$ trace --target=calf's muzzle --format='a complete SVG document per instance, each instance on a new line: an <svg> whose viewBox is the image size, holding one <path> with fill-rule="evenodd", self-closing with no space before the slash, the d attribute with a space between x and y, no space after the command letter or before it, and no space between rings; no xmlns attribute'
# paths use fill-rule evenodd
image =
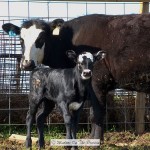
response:
<svg viewBox="0 0 150 150"><path fill-rule="evenodd" d="M92 75L92 71L88 69L84 69L82 73L82 77L84 77L86 79L91 77Z"/></svg>

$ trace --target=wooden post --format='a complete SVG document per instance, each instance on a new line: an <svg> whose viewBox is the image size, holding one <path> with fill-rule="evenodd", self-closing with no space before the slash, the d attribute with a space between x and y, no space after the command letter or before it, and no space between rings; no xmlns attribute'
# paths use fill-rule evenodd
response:
<svg viewBox="0 0 150 150"><path fill-rule="evenodd" d="M149 2L143 2L143 9L142 13L149 13Z"/></svg>
<svg viewBox="0 0 150 150"><path fill-rule="evenodd" d="M141 2L140 7L140 13L149 13L149 2Z"/></svg>
<svg viewBox="0 0 150 150"><path fill-rule="evenodd" d="M145 128L145 123L144 125L145 119L144 120L145 112L145 94L143 93L137 93L137 95L135 103L135 123L136 121L135 126L136 134L142 134L144 132ZM141 2L140 11L140 13L148 13L149 11L149 2Z"/></svg>
<svg viewBox="0 0 150 150"><path fill-rule="evenodd" d="M144 118L145 114L145 93L137 93L137 95L135 103L135 126L136 134L142 134L144 132L145 128L145 122L144 124L145 120Z"/></svg>

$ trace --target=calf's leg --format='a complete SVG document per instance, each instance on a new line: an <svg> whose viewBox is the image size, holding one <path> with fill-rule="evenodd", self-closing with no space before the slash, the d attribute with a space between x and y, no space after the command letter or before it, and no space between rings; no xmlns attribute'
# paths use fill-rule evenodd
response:
<svg viewBox="0 0 150 150"><path fill-rule="evenodd" d="M72 111L71 112L71 126L72 138L75 139L76 139L77 127L78 127L79 119L81 112L83 108L84 103L82 103L82 104L79 108L79 109ZM84 99L79 100L82 102L84 102Z"/></svg>
<svg viewBox="0 0 150 150"><path fill-rule="evenodd" d="M75 139L76 139L77 128L79 120L80 111L75 111L74 113L73 111L71 118L72 118L71 121L72 119L71 124L71 128L72 138Z"/></svg>
<svg viewBox="0 0 150 150"><path fill-rule="evenodd" d="M62 112L65 125L66 129L66 139L72 139L71 130L71 116L68 109L67 103L64 101L60 101L62 102L58 103L58 105ZM64 147L68 150L71 149L71 146L66 146Z"/></svg>
<svg viewBox="0 0 150 150"><path fill-rule="evenodd" d="M29 110L27 114L26 121L27 130L26 145L27 148L31 148L32 144L31 137L31 128L33 124L33 122L35 118L35 117L38 107L42 101L43 89L41 88L37 88L33 86L33 89L31 85L31 90L29 96ZM37 89L34 89L35 88Z"/></svg>
<svg viewBox="0 0 150 150"><path fill-rule="evenodd" d="M67 107L66 101L65 103L64 101L59 104L57 105L59 106L61 110L63 115L64 121L66 128L66 139L72 139L71 132L71 116Z"/></svg>
<svg viewBox="0 0 150 150"><path fill-rule="evenodd" d="M35 116L37 109L37 105L35 105L31 103L29 104L32 104L32 107L30 107L28 113L27 112L26 123L27 129L26 144L26 148L31 148L32 147L31 132L31 128L33 124L35 117Z"/></svg>
<svg viewBox="0 0 150 150"><path fill-rule="evenodd" d="M46 118L51 112L55 106L55 103L52 101L45 98L43 100L42 106L38 112L37 116L36 117L36 121L38 133L39 140L38 141L39 147L40 149L45 147L44 138L44 123L46 119Z"/></svg>
<svg viewBox="0 0 150 150"><path fill-rule="evenodd" d="M71 131L72 139L78 139L76 138L78 123L79 123L79 119L80 113L82 109L81 107L79 110L75 111L72 112L71 117ZM72 146L71 150L76 150L79 148L76 146Z"/></svg>

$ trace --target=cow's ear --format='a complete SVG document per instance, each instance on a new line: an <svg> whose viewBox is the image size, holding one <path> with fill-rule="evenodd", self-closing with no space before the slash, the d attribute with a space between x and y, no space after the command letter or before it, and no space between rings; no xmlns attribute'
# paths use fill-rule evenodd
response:
<svg viewBox="0 0 150 150"><path fill-rule="evenodd" d="M63 25L64 21L63 19L56 19L51 22L51 26L53 29L57 27L58 26L62 27L61 26Z"/></svg>
<svg viewBox="0 0 150 150"><path fill-rule="evenodd" d="M67 54L68 58L75 62L76 62L77 56L75 52L76 51L71 50L67 50L69 51L66 51L66 56Z"/></svg>
<svg viewBox="0 0 150 150"><path fill-rule="evenodd" d="M94 56L96 60L103 59L106 57L106 52L102 50L100 51L98 51L98 52L94 54Z"/></svg>
<svg viewBox="0 0 150 150"><path fill-rule="evenodd" d="M2 29L9 35L11 36L15 36L20 34L20 27L19 27L15 25L10 23L7 23L2 25Z"/></svg>

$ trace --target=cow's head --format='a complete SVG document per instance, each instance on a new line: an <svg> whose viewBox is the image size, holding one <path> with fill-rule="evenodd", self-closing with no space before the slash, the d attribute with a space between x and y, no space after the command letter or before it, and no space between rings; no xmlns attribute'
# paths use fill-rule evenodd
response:
<svg viewBox="0 0 150 150"><path fill-rule="evenodd" d="M67 54L69 58L76 62L77 65L76 66L80 74L82 79L85 80L90 79L92 76L93 65L95 61L101 58L102 60L105 56L105 52L104 51L100 51L95 54L91 54L90 52L84 52L78 55L78 58L75 52L73 51L67 51Z"/></svg>
<svg viewBox="0 0 150 150"><path fill-rule="evenodd" d="M20 68L24 70L31 70L37 66L39 64L43 63L44 57L45 48L50 41L50 37L52 33L53 28L55 28L56 24L59 24L62 20L61 18L59 22L59 19L55 20L55 22L51 24L45 23L47 22L40 20L37 19L33 20L29 20L24 22L21 27L16 26L16 25L9 23L4 24L2 27L4 31L10 35L20 35L20 41L22 49L22 57L21 61Z"/></svg>

